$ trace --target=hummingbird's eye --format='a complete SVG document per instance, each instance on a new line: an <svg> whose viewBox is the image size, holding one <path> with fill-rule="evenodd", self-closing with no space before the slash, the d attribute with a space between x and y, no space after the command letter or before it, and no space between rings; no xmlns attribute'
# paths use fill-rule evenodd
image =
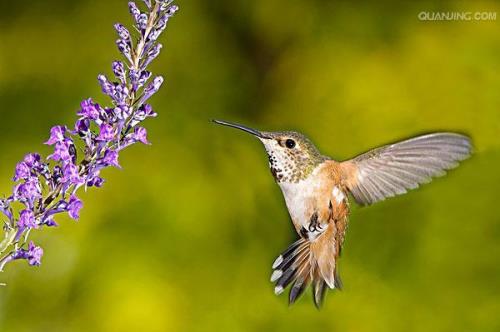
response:
<svg viewBox="0 0 500 332"><path fill-rule="evenodd" d="M287 139L285 142L286 147L290 149L294 148L296 145L295 141L292 139Z"/></svg>

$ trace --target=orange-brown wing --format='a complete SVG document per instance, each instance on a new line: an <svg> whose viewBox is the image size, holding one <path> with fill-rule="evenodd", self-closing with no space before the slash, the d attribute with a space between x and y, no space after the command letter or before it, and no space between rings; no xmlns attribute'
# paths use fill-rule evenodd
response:
<svg viewBox="0 0 500 332"><path fill-rule="evenodd" d="M434 133L417 137L393 144L374 149L355 158L341 163L341 171L345 184L358 203L364 205L369 205L393 196L406 193L410 189L418 188L419 184L430 182L433 177L444 175L446 170L456 167L459 161L463 160L470 156L472 147L470 139L466 136L453 133Z"/></svg>

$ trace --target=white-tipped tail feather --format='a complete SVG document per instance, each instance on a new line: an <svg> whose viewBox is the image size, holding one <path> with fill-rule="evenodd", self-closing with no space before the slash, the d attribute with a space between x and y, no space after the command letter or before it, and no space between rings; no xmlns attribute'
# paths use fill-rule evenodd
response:
<svg viewBox="0 0 500 332"><path fill-rule="evenodd" d="M303 293L309 284L312 282L314 303L318 308L321 306L327 287L334 288L340 288L341 284L335 268L335 257L330 257L330 263L323 267L318 264L323 264L322 259L316 259L321 256L318 252L312 252L316 249L323 249L321 248L314 248L308 240L300 239L294 243L283 253L277 258L273 264L273 272L271 277L271 281L276 283L274 291L276 295L282 294L286 287L291 286L289 296L289 304L294 303ZM323 275L328 268L331 268L331 278L324 278Z"/></svg>
<svg viewBox="0 0 500 332"><path fill-rule="evenodd" d="M281 255L279 256L278 256L276 260L274 262L272 266L273 269L280 265L283 261L283 256Z"/></svg>
<svg viewBox="0 0 500 332"><path fill-rule="evenodd" d="M280 278L282 276L283 272L280 270L274 270L271 277L270 281L273 282L274 282Z"/></svg>

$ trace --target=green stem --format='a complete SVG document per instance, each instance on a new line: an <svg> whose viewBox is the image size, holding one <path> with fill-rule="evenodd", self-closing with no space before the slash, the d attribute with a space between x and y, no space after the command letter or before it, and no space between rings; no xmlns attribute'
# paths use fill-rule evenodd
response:
<svg viewBox="0 0 500 332"><path fill-rule="evenodd" d="M15 242L15 238L17 231L15 228L11 228L5 232L5 236L1 243L0 244L0 256L10 248ZM1 271L2 273L4 264L3 261L8 258L10 254L2 258L0 262L0 273Z"/></svg>

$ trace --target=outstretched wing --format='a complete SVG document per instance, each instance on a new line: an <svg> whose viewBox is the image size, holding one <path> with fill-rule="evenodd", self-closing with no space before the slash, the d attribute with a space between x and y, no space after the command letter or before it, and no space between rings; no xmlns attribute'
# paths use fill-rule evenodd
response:
<svg viewBox="0 0 500 332"><path fill-rule="evenodd" d="M444 175L446 170L456 167L460 161L470 157L472 147L470 139L466 136L453 133L434 133L417 137L393 144L384 146L370 151L350 160L345 161L340 164L345 184L358 203L362 205L369 205L393 196L406 193L410 189L418 188L419 184L430 182L433 177Z"/></svg>

